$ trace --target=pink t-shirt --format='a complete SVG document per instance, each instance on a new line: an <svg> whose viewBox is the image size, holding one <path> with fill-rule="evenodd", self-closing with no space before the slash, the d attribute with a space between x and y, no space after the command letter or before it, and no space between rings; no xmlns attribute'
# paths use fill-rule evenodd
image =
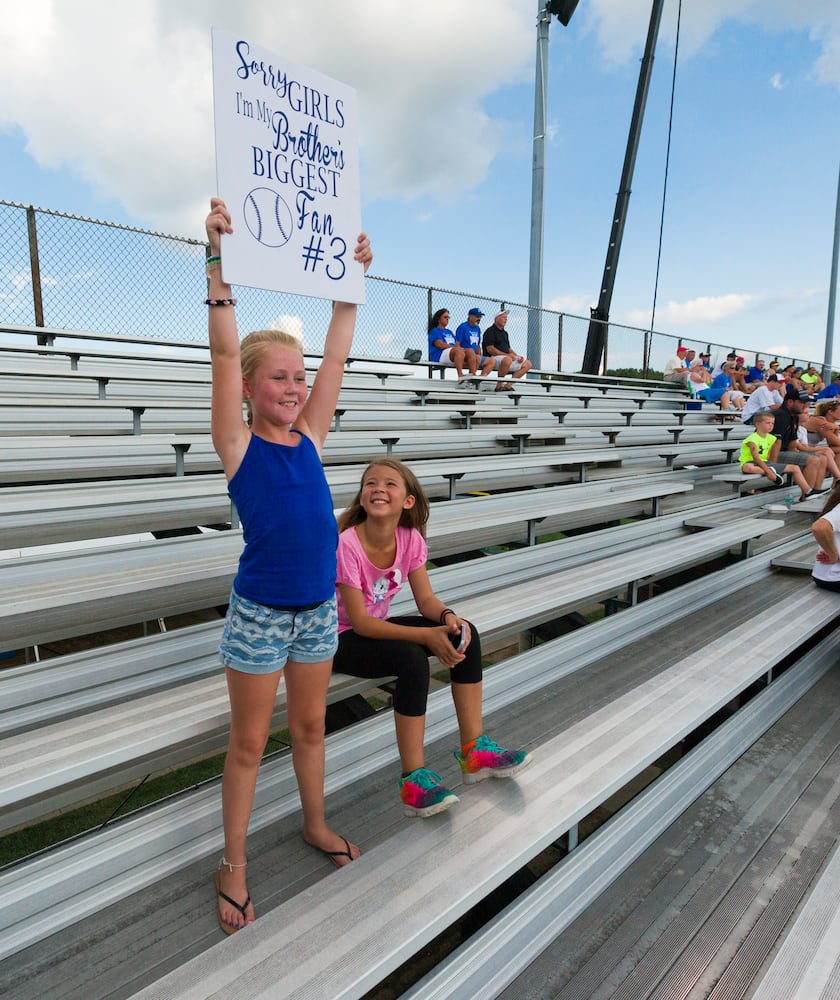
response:
<svg viewBox="0 0 840 1000"><path fill-rule="evenodd" d="M337 582L362 591L366 611L369 615L383 620L388 617L391 600L398 594L409 574L426 563L428 556L427 544L417 529L401 527L396 528L396 553L393 565L385 569L375 566L366 556L354 526L339 534L337 566ZM338 625L339 634L352 628L339 592L337 595Z"/></svg>

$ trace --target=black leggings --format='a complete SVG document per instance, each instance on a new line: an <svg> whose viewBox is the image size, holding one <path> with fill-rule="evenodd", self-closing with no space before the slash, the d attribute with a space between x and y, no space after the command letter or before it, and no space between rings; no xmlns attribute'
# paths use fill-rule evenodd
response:
<svg viewBox="0 0 840 1000"><path fill-rule="evenodd" d="M334 671L363 678L397 677L393 702L394 710L402 715L418 717L426 714L430 672L429 665L430 652L426 646L410 641L394 639L377 639L361 636L350 629L340 634L338 649L333 661ZM450 669L450 678L453 683L472 684L482 681L482 663L480 635L470 622L471 640L465 651L465 659ZM405 626L436 628L439 624L420 616L400 616L387 619L392 623Z"/></svg>

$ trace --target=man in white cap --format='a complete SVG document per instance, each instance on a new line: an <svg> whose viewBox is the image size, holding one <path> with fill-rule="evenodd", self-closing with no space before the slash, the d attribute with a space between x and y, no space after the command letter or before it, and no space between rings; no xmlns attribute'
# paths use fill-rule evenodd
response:
<svg viewBox="0 0 840 1000"><path fill-rule="evenodd" d="M484 331L483 340L483 351L498 369L499 382L495 391L506 391L512 389L512 383L503 381L509 372L517 379L522 378L532 367L532 362L511 349L508 335L505 328L508 316L508 310L502 310L495 315L493 324Z"/></svg>
<svg viewBox="0 0 840 1000"><path fill-rule="evenodd" d="M689 383L690 369L686 363L686 358L688 351L687 347L680 345L676 350L675 356L667 361L665 365L663 377L665 381L669 381L678 382L685 386Z"/></svg>

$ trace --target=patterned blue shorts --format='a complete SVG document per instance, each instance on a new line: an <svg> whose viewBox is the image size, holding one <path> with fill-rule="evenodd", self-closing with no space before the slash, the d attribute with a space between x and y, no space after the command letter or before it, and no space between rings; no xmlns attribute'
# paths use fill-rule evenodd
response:
<svg viewBox="0 0 840 1000"><path fill-rule="evenodd" d="M288 660L304 663L314 663L329 660L334 656L338 643L336 601L334 596L313 608L294 612L276 609L249 600L232 591L225 621L219 650L222 661L229 668L252 674L267 674L281 670Z"/></svg>

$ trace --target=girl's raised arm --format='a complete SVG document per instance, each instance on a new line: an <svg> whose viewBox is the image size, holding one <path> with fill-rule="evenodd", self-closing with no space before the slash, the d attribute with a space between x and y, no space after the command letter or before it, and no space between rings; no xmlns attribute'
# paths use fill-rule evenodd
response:
<svg viewBox="0 0 840 1000"><path fill-rule="evenodd" d="M208 328L212 370L211 432L214 447L222 461L226 476L230 478L239 466L248 442L248 430L242 417L242 378L239 342L234 307L230 305L208 305ZM218 261L222 234L232 232L230 215L223 201L212 197L210 210L205 223L210 249L211 259L208 263L209 287L208 298L210 302L223 302L232 298L231 286L223 282Z"/></svg>
<svg viewBox="0 0 840 1000"><path fill-rule="evenodd" d="M319 450L325 440L333 418L344 372L344 366L352 344L357 312L356 304L336 302L333 307L333 311L324 344L323 361L317 373L309 396L297 425L314 441ZM353 258L362 263L366 274L373 257L370 242L365 233L359 235Z"/></svg>

